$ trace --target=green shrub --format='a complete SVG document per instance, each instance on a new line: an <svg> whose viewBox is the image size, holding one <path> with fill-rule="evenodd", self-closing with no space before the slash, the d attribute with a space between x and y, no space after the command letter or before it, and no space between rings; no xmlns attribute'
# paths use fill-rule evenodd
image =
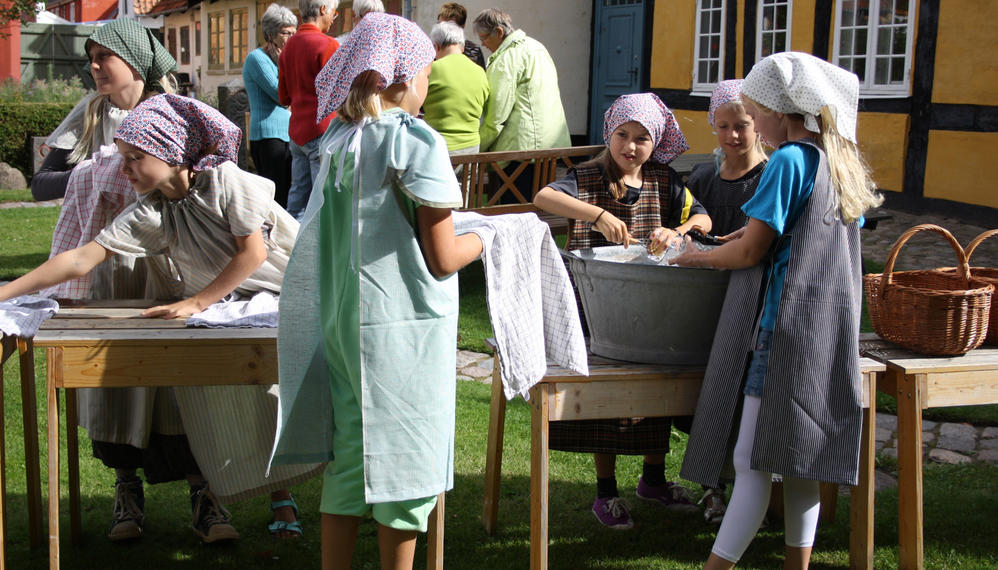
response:
<svg viewBox="0 0 998 570"><path fill-rule="evenodd" d="M72 108L75 102L52 103L12 102L0 99L0 161L5 162L24 173L30 179L33 164L29 142L31 136L46 136L59 125Z"/></svg>
<svg viewBox="0 0 998 570"><path fill-rule="evenodd" d="M82 99L88 92L79 77L68 79L34 80L25 85L11 79L0 80L0 101L9 102L64 103L75 103Z"/></svg>

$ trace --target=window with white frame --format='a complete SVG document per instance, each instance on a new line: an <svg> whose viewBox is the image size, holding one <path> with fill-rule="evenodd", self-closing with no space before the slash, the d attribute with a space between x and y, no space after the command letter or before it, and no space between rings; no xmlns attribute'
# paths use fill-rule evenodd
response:
<svg viewBox="0 0 998 570"><path fill-rule="evenodd" d="M855 73L860 78L860 90L863 95L903 96L908 94L911 73L914 17L914 0L846 0L838 3L836 15L834 63Z"/></svg>
<svg viewBox="0 0 998 570"><path fill-rule="evenodd" d="M789 49L791 36L792 4L791 0L760 0L757 15L757 22L756 61L774 53L784 52Z"/></svg>
<svg viewBox="0 0 998 570"><path fill-rule="evenodd" d="M723 68L724 16L725 0L698 0L696 15L696 39L693 76L693 92L710 92L717 83L722 79Z"/></svg>

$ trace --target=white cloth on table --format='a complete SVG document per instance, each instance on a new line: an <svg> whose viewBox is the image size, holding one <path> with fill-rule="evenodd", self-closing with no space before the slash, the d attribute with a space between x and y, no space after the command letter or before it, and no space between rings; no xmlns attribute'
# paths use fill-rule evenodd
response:
<svg viewBox="0 0 998 570"><path fill-rule="evenodd" d="M0 302L0 332L6 335L15 336L26 338L33 337L43 322L54 315L60 307L56 301L41 297L26 295L5 301Z"/></svg>
<svg viewBox="0 0 998 570"><path fill-rule="evenodd" d="M278 297L267 291L261 291L248 298L242 297L235 292L224 299L211 305L203 311L189 317L186 321L186 327L198 327L221 328L225 327L242 328L276 328L278 321Z"/></svg>
<svg viewBox="0 0 998 570"><path fill-rule="evenodd" d="M483 260L485 268L488 309L501 361L501 376L505 395L509 400L519 394L527 399L529 390L546 375L548 360L583 375L588 375L588 359L578 309L566 269L548 226L534 214L513 214L494 216L483 216L475 213L456 211L452 213L456 234L475 233L483 240Z"/></svg>

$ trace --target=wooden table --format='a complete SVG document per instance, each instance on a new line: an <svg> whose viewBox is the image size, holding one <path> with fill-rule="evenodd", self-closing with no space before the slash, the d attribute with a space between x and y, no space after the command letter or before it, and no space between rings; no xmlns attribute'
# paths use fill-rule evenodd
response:
<svg viewBox="0 0 998 570"><path fill-rule="evenodd" d="M33 345L31 339L2 335L0 342L2 349L0 356L0 411L4 410L3 385L3 364L16 353L19 357L25 463L27 511L28 517L29 543L33 547L40 546L43 542L42 502L40 473L35 374L33 355ZM6 498L7 494L5 418L0 412L0 570L8 568L7 532L9 516Z"/></svg>
<svg viewBox="0 0 998 570"><path fill-rule="evenodd" d="M549 364L546 376L530 390L531 420L531 458L530 491L531 510L530 567L535 570L547 569L549 496L548 492L549 426L552 421L568 420L691 415L695 410L704 371L703 367L689 367L637 364L612 360L589 354L589 377ZM870 359L861 359L864 409L859 485L852 490L850 513L850 557L853 568L872 568L873 550L873 461L875 422L875 400L870 397L877 385L876 377L885 367ZM498 507L506 402L500 377L500 365L498 355L493 362L493 370L482 521L487 533L492 536L497 530ZM830 493L823 491L823 515L834 514L835 497L834 486L829 486Z"/></svg>
<svg viewBox="0 0 998 570"><path fill-rule="evenodd" d="M862 335L861 346L863 354L886 365L886 371L878 389L897 398L898 419L897 438L898 466L898 515L899 567L905 569L923 569L922 410L931 407L998 404L998 348L985 346L961 356L953 357L933 357L917 354L889 343L874 335Z"/></svg>
<svg viewBox="0 0 998 570"><path fill-rule="evenodd" d="M149 301L137 303L113 301L74 308L62 308L53 319L46 321L34 339L35 346L46 348L48 367L49 531L50 569L59 568L59 389L66 389L67 456L69 488L71 540L77 544L81 534L76 399L74 389L101 387L242 385L269 385L277 382L277 328L185 328L183 320L146 319L140 316L141 307ZM443 568L444 495L440 494L429 522L427 568Z"/></svg>

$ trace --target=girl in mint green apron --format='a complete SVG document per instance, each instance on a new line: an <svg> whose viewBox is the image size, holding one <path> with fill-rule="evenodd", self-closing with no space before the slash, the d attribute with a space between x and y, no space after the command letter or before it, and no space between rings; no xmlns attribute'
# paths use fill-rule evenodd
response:
<svg viewBox="0 0 998 570"><path fill-rule="evenodd" d="M417 532L424 531L437 495L452 487L455 393L455 347L458 303L456 270L480 255L482 242L473 234L455 237L449 210L462 202L443 139L415 115L426 95L429 69L436 50L413 22L379 12L366 15L316 79L321 116L335 110L340 114L321 140L322 164L285 277L285 294L280 305L280 419L272 464L328 461L321 502L324 565L349 565L360 517L371 515L379 524L380 551L411 567Z"/></svg>

